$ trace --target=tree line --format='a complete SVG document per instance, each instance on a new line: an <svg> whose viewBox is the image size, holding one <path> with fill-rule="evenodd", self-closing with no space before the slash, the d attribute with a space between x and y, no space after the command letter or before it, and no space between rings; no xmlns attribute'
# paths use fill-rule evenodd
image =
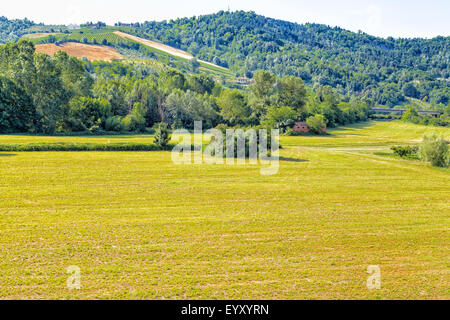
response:
<svg viewBox="0 0 450 320"><path fill-rule="evenodd" d="M318 114L323 115L323 121L332 126L366 120L369 113L369 102L355 98L345 101L329 86L318 87L315 91L306 89L301 78L293 76L278 77L267 71L255 72L255 83L244 90L224 88L210 76L203 74L187 74L160 64L124 62L91 62L71 57L60 51L52 57L41 53L35 53L34 45L27 40L16 43L9 43L0 47L0 132L29 132L50 134L59 133L86 132L98 133L107 132L141 132L161 122L167 123L172 128L193 128L194 120L203 121L205 128L212 128L220 124L239 127L262 126L287 130L297 121L307 119Z"/></svg>

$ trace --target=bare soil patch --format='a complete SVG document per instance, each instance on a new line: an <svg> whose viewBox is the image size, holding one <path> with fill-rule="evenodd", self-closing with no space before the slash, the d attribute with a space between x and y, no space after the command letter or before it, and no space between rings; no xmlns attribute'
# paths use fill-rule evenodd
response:
<svg viewBox="0 0 450 320"><path fill-rule="evenodd" d="M40 52L45 53L49 55L53 55L59 51L63 51L70 55L79 58L87 57L86 58L91 61L97 60L106 61L110 61L124 58L116 50L110 47L106 46L93 45L77 43L73 42L69 42L61 45L49 44L40 44L36 45L36 52Z"/></svg>

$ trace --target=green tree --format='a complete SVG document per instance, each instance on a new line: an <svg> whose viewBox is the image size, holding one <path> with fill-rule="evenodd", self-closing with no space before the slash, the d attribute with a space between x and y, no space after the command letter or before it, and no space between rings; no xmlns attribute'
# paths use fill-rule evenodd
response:
<svg viewBox="0 0 450 320"><path fill-rule="evenodd" d="M207 75L201 74L199 75L194 75L188 79L189 87L195 92L200 94L204 94L206 93L211 94L215 84L214 80L209 76Z"/></svg>
<svg viewBox="0 0 450 320"><path fill-rule="evenodd" d="M24 90L20 88L10 80L0 76L0 132L4 133L17 132L25 132L34 130L35 110L32 100Z"/></svg>
<svg viewBox="0 0 450 320"><path fill-rule="evenodd" d="M71 100L69 104L69 117L65 122L66 124L64 128L68 131L83 131L90 130L96 126L106 122L106 119L113 116L111 104L106 99L102 98L80 97L76 97Z"/></svg>
<svg viewBox="0 0 450 320"><path fill-rule="evenodd" d="M195 73L197 73L200 66L200 64L196 58L194 58L190 60L190 70Z"/></svg>
<svg viewBox="0 0 450 320"><path fill-rule="evenodd" d="M422 142L419 147L419 155L421 160L429 162L434 166L441 167L445 167L449 165L449 143L441 136L439 137L434 134L430 136L424 136Z"/></svg>
<svg viewBox="0 0 450 320"><path fill-rule="evenodd" d="M154 143L158 146L162 148L166 147L168 144L170 140L168 125L167 123L163 122L159 123L156 129L154 140Z"/></svg>
<svg viewBox="0 0 450 320"><path fill-rule="evenodd" d="M403 89L403 92L405 96L415 98L419 98L419 92L416 88L412 83L409 83L405 85Z"/></svg>
<svg viewBox="0 0 450 320"><path fill-rule="evenodd" d="M184 90L186 86L186 79L184 75L180 72L176 70L171 69L163 72L160 75L158 83L158 87L166 94L170 93L173 89L177 89Z"/></svg>
<svg viewBox="0 0 450 320"><path fill-rule="evenodd" d="M146 122L145 116L146 112L141 103L137 102L136 102L133 107L129 115L126 116L125 120L127 124L127 128L129 131L133 131L137 132L144 131Z"/></svg>
<svg viewBox="0 0 450 320"><path fill-rule="evenodd" d="M254 75L254 83L250 86L250 90L249 105L251 109L254 116L260 119L264 118L268 108L271 104L271 98L274 92L274 88L276 81L276 77L269 72L265 71L257 71Z"/></svg>
<svg viewBox="0 0 450 320"><path fill-rule="evenodd" d="M293 125L298 115L297 111L292 108L288 106L284 106L280 107L273 106L269 108L266 118L268 119L263 122L263 125L273 128L279 128L283 132L289 127Z"/></svg>
<svg viewBox="0 0 450 320"><path fill-rule="evenodd" d="M286 76L281 79L278 85L279 104L291 107L298 113L302 112L306 102L306 92L302 78L291 76Z"/></svg>
<svg viewBox="0 0 450 320"><path fill-rule="evenodd" d="M126 96L126 101L127 105L132 106L137 102L141 103L142 107L145 111L146 127L152 127L156 122L160 120L160 117L158 113L158 98L157 85L155 80L150 77L143 79L139 79L135 81L131 90Z"/></svg>
<svg viewBox="0 0 450 320"><path fill-rule="evenodd" d="M261 99L265 99L270 96L276 81L276 76L267 71L261 70L262 71L257 71L254 75L254 84L251 85L251 90L257 98Z"/></svg>
<svg viewBox="0 0 450 320"><path fill-rule="evenodd" d="M62 123L66 117L68 112L68 104L70 97L69 92L65 89L60 77L60 71L49 56L45 54L36 54L35 57L36 77L32 96L37 112L38 119L37 126L38 131L46 133L54 133L56 130Z"/></svg>
<svg viewBox="0 0 450 320"><path fill-rule="evenodd" d="M407 110L402 116L402 121L408 122L417 123L420 121L420 117L416 109L417 108L414 108L409 105L405 107L407 108Z"/></svg>
<svg viewBox="0 0 450 320"><path fill-rule="evenodd" d="M311 131L312 132L316 134L322 134L324 129L326 126L326 120L324 116L320 114L316 114L316 115L309 117L306 121L307 124Z"/></svg>
<svg viewBox="0 0 450 320"><path fill-rule="evenodd" d="M64 87L69 93L71 97L78 96L89 96L91 93L91 89L93 81L92 77L86 72L84 65L81 60L74 57L70 57L66 52L60 51L54 55L52 60L55 64L55 68L59 69L60 73L60 77Z"/></svg>
<svg viewBox="0 0 450 320"><path fill-rule="evenodd" d="M242 91L235 89L230 89L222 92L217 101L220 111L221 116L232 125L245 124L249 122L249 118L251 114L251 110L247 103L247 99L246 95Z"/></svg>
<svg viewBox="0 0 450 320"><path fill-rule="evenodd" d="M29 41L20 41L17 43L10 43L0 46L0 74L1 74L11 80L26 92L29 96L33 97L36 81L35 50L33 43Z"/></svg>

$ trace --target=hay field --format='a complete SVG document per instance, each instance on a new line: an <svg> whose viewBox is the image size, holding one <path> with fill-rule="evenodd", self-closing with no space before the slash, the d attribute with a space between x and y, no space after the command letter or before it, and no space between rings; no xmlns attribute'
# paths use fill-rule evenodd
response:
<svg viewBox="0 0 450 320"><path fill-rule="evenodd" d="M173 165L170 152L36 152L0 153L0 298L118 299L313 299L317 298L334 299L449 299L450 173L420 162L394 159L373 154L372 149L388 148L393 143L414 143L432 128L394 122L384 123L372 122L331 130L332 135L324 137L283 137L279 173L272 176L259 175L259 165ZM104 141L113 137L41 137L18 135L2 135L0 143L48 141ZM379 265L381 272L381 289L370 290L366 288L367 265ZM70 264L81 268L81 290L69 290L66 286L68 275L65 270ZM120 141L151 141L152 136L115 136ZM441 133L450 137L449 128L440 128Z"/></svg>
<svg viewBox="0 0 450 320"><path fill-rule="evenodd" d="M35 45L36 49L36 52L40 52L45 53L49 55L53 55L59 51L65 51L68 55L77 57L78 58L82 58L84 57L92 61L98 60L103 61L111 61L120 59L124 58L116 50L108 46L92 45L72 42L68 42L60 45L52 44L39 44Z"/></svg>

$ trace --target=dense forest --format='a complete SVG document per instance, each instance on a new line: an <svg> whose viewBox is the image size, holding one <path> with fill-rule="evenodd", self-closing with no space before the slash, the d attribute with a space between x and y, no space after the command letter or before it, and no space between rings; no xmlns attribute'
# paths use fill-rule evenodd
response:
<svg viewBox="0 0 450 320"><path fill-rule="evenodd" d="M229 68L239 76L253 77L254 83L248 87L233 88L211 75L198 72L197 68L179 68L175 65L154 60L129 60L110 62L91 62L74 58L60 51L52 57L36 52L32 41L18 39L28 32L53 32L54 26L37 25L27 20L10 20L0 17L0 42L8 42L0 47L0 132L69 133L143 132L163 121L173 128L192 128L195 120L202 120L205 128L225 126L280 128L283 132L292 133L290 129L295 121L305 121L318 132L325 124L329 127L367 120L370 115L370 107L379 104L392 106L407 105L413 98L445 111L440 119L419 116L413 106L404 121L436 125L450 125L449 89L449 38L440 37L429 40L421 39L385 39L316 24L301 25L262 17L252 12L220 12L216 14L172 21L136 23L129 26L129 32L187 50L197 57ZM106 27L101 22L87 25L97 29ZM64 26L59 26L61 32L70 33Z"/></svg>
<svg viewBox="0 0 450 320"><path fill-rule="evenodd" d="M357 96L371 99L375 103L392 107L408 103L411 98L431 104L435 108L441 108L449 104L450 92L450 37L438 37L431 39L407 39L381 38L368 35L362 32L355 33L337 27L333 28L318 24L298 24L264 17L251 12L227 12L221 11L216 14L159 22L130 23L130 32L142 37L159 41L187 51L196 57L231 69L238 76L252 77L256 70L267 70L280 77L287 75L301 77L307 85L314 87L328 85L336 89L337 93L344 96ZM17 40L33 23L27 20L9 20L3 17L0 21L0 43ZM100 27L105 24L100 22L94 25Z"/></svg>
<svg viewBox="0 0 450 320"><path fill-rule="evenodd" d="M224 88L211 77L203 74L186 75L175 69L158 64L129 62L91 62L74 58L61 51L51 57L42 53L36 54L33 43L23 40L16 43L9 43L0 47L0 132L31 132L52 134L57 133L89 132L93 133L130 131L135 132L144 131L160 122L165 122L173 128L192 128L195 120L203 121L205 129L219 125L244 127L261 126L286 130L297 120L308 120L320 113L322 125L332 126L366 120L369 114L369 102L356 98L344 103L330 86L319 87L314 91L307 91L301 78L293 76L278 77L266 71L255 72L255 82L248 90L230 89Z"/></svg>
<svg viewBox="0 0 450 320"><path fill-rule="evenodd" d="M256 70L265 69L279 76L292 75L300 77L308 84L317 85L329 85L337 89L340 94L364 96L373 99L377 104L393 106L404 103L407 97L418 99L435 104L447 105L449 101L450 59L450 37L439 37L432 39L385 39L371 36L361 32L355 33L339 28L334 28L317 24L298 24L264 17L251 12L222 12L216 14L159 22L147 22L134 25L137 35L162 42L188 51L198 58L231 68L238 75L251 77Z"/></svg>

